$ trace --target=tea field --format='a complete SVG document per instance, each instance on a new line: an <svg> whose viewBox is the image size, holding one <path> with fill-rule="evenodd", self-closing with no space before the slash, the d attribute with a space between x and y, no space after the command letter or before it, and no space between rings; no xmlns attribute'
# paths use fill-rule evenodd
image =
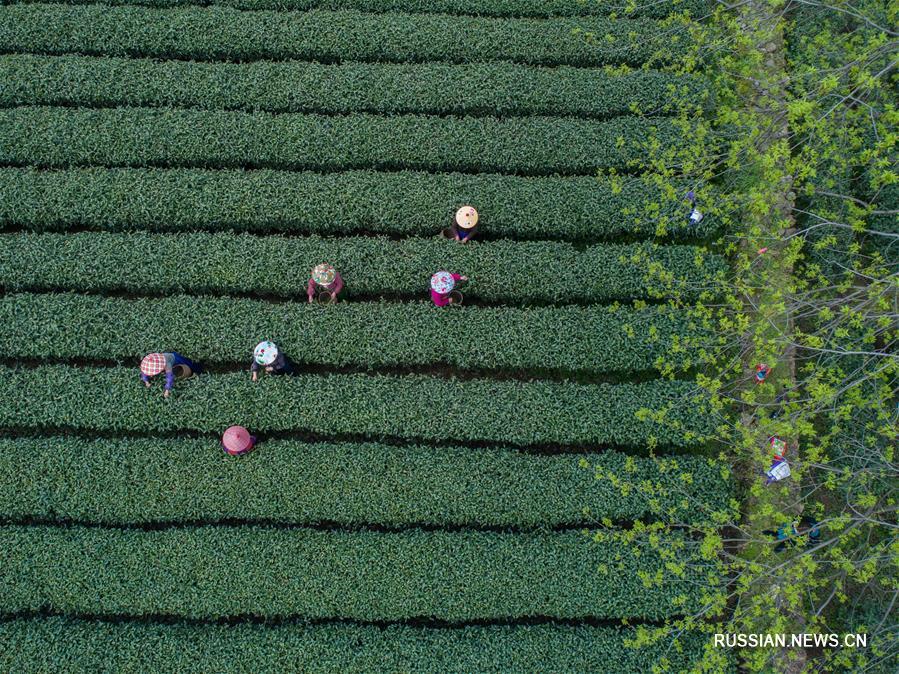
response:
<svg viewBox="0 0 899 674"><path fill-rule="evenodd" d="M697 411L698 387L687 378L662 377L661 361L687 367L713 331L666 304L664 292L696 301L727 268L723 257L704 248L719 226L711 216L692 226L671 193L644 172L652 154L692 143L672 114L683 99L710 99L708 81L663 70L689 51L689 32L665 18L672 11L703 15L709 0L645 4L629 11L613 0L114 0L105 3L8 1L0 7L0 639L1 671L417 671L643 672L663 660L675 671L689 670L706 644L698 632L637 650L627 646L640 627L698 611L723 578L688 530L647 534L634 522L703 522L733 497L728 473L706 456L713 420ZM140 384L138 364L145 353L172 349L204 364L204 374L176 384L170 398ZM297 376L249 378L252 349L263 338L275 341L297 365ZM347 285L337 305L307 304L306 283L313 265L334 263ZM463 306L434 307L428 299L428 278L440 268L468 275ZM463 204L473 204L482 216L476 239L465 246L437 236ZM242 458L225 455L218 439L230 424L244 424L261 438L258 448ZM671 279L661 296L648 279L650 268ZM625 178L617 185L595 177L610 170Z"/></svg>

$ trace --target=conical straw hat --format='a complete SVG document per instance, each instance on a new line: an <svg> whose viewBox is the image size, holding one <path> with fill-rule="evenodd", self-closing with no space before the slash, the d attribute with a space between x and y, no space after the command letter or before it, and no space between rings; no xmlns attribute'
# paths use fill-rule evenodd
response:
<svg viewBox="0 0 899 674"><path fill-rule="evenodd" d="M462 229L470 229L476 226L479 217L476 209L471 206L463 206L457 210L455 217L456 222Z"/></svg>
<svg viewBox="0 0 899 674"><path fill-rule="evenodd" d="M247 429L239 425L235 425L227 428L222 437L222 443L226 451L230 454L238 454L247 450L251 442L249 433Z"/></svg>

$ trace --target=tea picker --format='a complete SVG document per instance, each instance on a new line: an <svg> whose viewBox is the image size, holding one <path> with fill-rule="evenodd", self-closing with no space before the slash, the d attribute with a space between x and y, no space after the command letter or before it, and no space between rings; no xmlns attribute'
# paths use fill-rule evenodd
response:
<svg viewBox="0 0 899 674"><path fill-rule="evenodd" d="M766 486L774 482L782 480L790 476L791 472L789 464L784 457L787 449L786 442L774 436L769 439L769 446L774 453L772 464L765 474L767 478L765 484Z"/></svg>
<svg viewBox="0 0 899 674"><path fill-rule="evenodd" d="M272 375L288 375L293 374L293 365L272 341L261 341L255 348L253 354L253 360L251 364L250 370L252 374L252 381L257 381L260 369Z"/></svg>
<svg viewBox="0 0 899 674"><path fill-rule="evenodd" d="M166 377L164 389L164 397L169 397L176 378L182 379L187 378L195 374L199 374L201 370L200 366L176 352L160 352L147 354L142 360L140 365L141 379L148 389L151 385L151 378L165 371Z"/></svg>
<svg viewBox="0 0 899 674"><path fill-rule="evenodd" d="M257 443L257 438L251 435L245 427L237 425L233 425L224 431L221 441L222 449L231 456L239 456L247 453L253 449Z"/></svg>
<svg viewBox="0 0 899 674"><path fill-rule="evenodd" d="M774 401L774 409L771 414L772 418L778 418L782 412L784 406L788 401L789 395L789 391L786 385L783 385L781 391L776 394Z"/></svg>
<svg viewBox="0 0 899 674"><path fill-rule="evenodd" d="M695 193L691 190L686 195L691 204L691 211L689 216L690 224L697 225L703 219L703 215L696 207L696 200Z"/></svg>
<svg viewBox="0 0 899 674"><path fill-rule="evenodd" d="M431 298L435 306L442 307L459 301L452 297L453 290L458 281L467 281L469 277L445 271L439 271L432 275L430 283L430 290Z"/></svg>
<svg viewBox="0 0 899 674"><path fill-rule="evenodd" d="M313 302L317 291L325 296L328 302L336 302L338 296L344 285L341 275L336 270L332 265L324 263L318 265L313 269L307 285L307 292L309 304Z"/></svg>
<svg viewBox="0 0 899 674"><path fill-rule="evenodd" d="M454 220L451 226L452 235L456 242L464 243L468 243L474 235L477 228L479 217L477 210L473 207L469 206L463 206L457 210Z"/></svg>
<svg viewBox="0 0 899 674"><path fill-rule="evenodd" d="M820 531L817 520L809 516L803 516L800 520L785 524L776 530L771 529L765 530L761 533L775 538L778 542L777 546L774 548L775 552L781 552L789 546L796 546L798 537L806 536L809 543L817 543L820 539Z"/></svg>

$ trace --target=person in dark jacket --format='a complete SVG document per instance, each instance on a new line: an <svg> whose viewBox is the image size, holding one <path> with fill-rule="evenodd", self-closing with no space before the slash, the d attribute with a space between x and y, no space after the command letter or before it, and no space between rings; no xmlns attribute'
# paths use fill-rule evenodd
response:
<svg viewBox="0 0 899 674"><path fill-rule="evenodd" d="M289 360L278 348L272 341L262 341L255 347L253 357L250 369L253 381L257 381L260 369L270 374L277 375L288 375L293 374L293 365Z"/></svg>
<svg viewBox="0 0 899 674"><path fill-rule="evenodd" d="M468 243L473 237L476 231L479 217L477 210L470 206L463 206L457 210L454 220L450 226L454 240L461 243Z"/></svg>
<svg viewBox="0 0 899 674"><path fill-rule="evenodd" d="M797 522L792 522L784 525L775 530L771 529L761 532L776 539L778 543L775 547L775 552L782 552L788 547L796 546L802 537L807 537L808 544L813 544L819 542L820 538L820 530L818 526L818 522L813 518L809 516L804 516Z"/></svg>

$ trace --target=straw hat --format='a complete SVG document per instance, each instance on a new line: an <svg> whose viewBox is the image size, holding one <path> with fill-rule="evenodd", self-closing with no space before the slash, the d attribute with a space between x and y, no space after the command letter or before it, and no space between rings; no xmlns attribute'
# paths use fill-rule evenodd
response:
<svg viewBox="0 0 899 674"><path fill-rule="evenodd" d="M312 271L312 278L317 283L324 286L330 285L336 279L336 270L332 265L324 263L316 266Z"/></svg>
<svg viewBox="0 0 899 674"><path fill-rule="evenodd" d="M432 275L430 284L432 289L436 292L441 294L445 294L451 291L455 287L455 282L451 274L446 271L439 271L433 275Z"/></svg>
<svg viewBox="0 0 899 674"><path fill-rule="evenodd" d="M478 212L473 206L463 206L457 210L455 217L456 224L464 229L472 229L477 225L478 219Z"/></svg>
<svg viewBox="0 0 899 674"><path fill-rule="evenodd" d="M149 376L154 376L164 371L166 367L166 360L162 353L152 353L145 356L142 360L140 365L140 369L143 374Z"/></svg>
<svg viewBox="0 0 899 674"><path fill-rule="evenodd" d="M259 365L266 366L271 365L276 359L279 353L276 345L270 341L262 341L254 348L254 359Z"/></svg>
<svg viewBox="0 0 899 674"><path fill-rule="evenodd" d="M233 455L238 455L244 453L250 448L251 442L251 437L247 429L237 424L226 429L222 437L222 445L227 453Z"/></svg>

